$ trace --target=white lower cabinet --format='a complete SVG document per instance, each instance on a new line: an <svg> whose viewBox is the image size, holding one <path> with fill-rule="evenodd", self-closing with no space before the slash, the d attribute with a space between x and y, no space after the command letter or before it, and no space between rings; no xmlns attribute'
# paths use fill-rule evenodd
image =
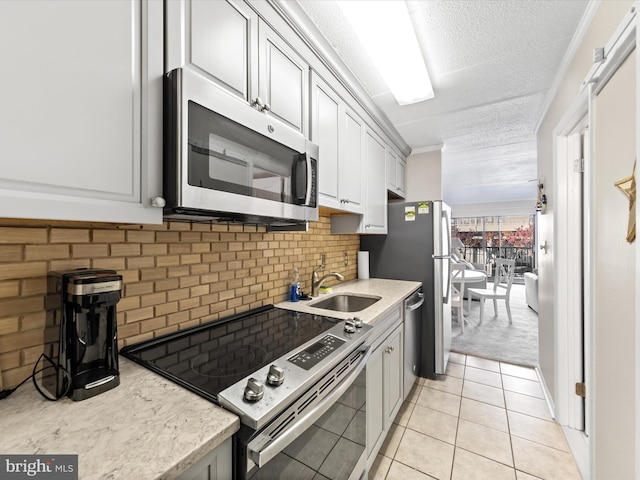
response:
<svg viewBox="0 0 640 480"><path fill-rule="evenodd" d="M227 480L232 478L232 439L230 437L220 445L180 475L177 480Z"/></svg>
<svg viewBox="0 0 640 480"><path fill-rule="evenodd" d="M395 310L391 322L392 332L388 335L383 335L373 343L374 350L367 364L367 447L368 467L372 464L402 405L403 399L403 328L400 311Z"/></svg>
<svg viewBox="0 0 640 480"><path fill-rule="evenodd" d="M384 441L384 435L385 431L384 424L383 377L384 368L383 361L384 345L380 345L372 354L366 366L367 372L367 392L366 407L367 415L366 419L367 441L367 457L370 458L374 457Z"/></svg>
<svg viewBox="0 0 640 480"><path fill-rule="evenodd" d="M387 339L385 343L386 347L384 351L384 376L383 380L385 393L385 407L384 411L385 417L385 429L388 430L391 426L395 417L401 408L403 399L403 327L401 324Z"/></svg>

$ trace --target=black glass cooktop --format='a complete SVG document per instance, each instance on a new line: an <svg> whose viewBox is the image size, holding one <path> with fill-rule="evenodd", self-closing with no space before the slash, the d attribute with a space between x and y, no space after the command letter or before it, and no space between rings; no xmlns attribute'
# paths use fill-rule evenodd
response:
<svg viewBox="0 0 640 480"><path fill-rule="evenodd" d="M221 320L205 324L125 347L119 352L124 356L217 403L217 394L258 369L283 356L329 329L341 320L274 308L272 305Z"/></svg>

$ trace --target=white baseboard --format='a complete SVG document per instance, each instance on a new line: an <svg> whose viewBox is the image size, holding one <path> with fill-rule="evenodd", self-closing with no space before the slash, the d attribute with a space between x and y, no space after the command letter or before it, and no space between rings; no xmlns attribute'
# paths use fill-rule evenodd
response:
<svg viewBox="0 0 640 480"><path fill-rule="evenodd" d="M589 473L589 440L583 431L576 430L568 427L562 426L563 431L571 452L575 460L580 473L583 479L587 479L590 478Z"/></svg>
<svg viewBox="0 0 640 480"><path fill-rule="evenodd" d="M575 460L580 473L583 479L589 479L589 447L588 438L583 431L576 430L566 426L560 425L562 429L570 450ZM555 410L555 406L551 395L543 376L539 366L535 370L542 388L548 408L552 418L556 419Z"/></svg>
<svg viewBox="0 0 640 480"><path fill-rule="evenodd" d="M536 366L535 370L540 384L542 388L544 396L552 418L556 419L555 410L555 406L551 395L539 366Z"/></svg>

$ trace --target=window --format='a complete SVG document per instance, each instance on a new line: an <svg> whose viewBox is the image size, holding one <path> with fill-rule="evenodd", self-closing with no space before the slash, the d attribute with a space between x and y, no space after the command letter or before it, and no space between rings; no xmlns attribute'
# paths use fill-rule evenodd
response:
<svg viewBox="0 0 640 480"><path fill-rule="evenodd" d="M493 265L496 258L507 258L516 260L516 278L522 278L524 273L533 271L535 264L535 250L534 246L535 236L535 218L532 214L528 216L473 217L452 218L452 236L460 239L464 246L454 253L477 266L483 266L489 275L493 276Z"/></svg>

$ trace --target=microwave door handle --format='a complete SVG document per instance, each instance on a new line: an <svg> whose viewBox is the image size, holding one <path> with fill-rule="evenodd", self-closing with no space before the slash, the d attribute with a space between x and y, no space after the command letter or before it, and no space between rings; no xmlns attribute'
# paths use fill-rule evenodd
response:
<svg viewBox="0 0 640 480"><path fill-rule="evenodd" d="M304 205L310 205L311 201L312 187L312 165L310 153L308 151L305 153L306 167L306 189L305 200Z"/></svg>

